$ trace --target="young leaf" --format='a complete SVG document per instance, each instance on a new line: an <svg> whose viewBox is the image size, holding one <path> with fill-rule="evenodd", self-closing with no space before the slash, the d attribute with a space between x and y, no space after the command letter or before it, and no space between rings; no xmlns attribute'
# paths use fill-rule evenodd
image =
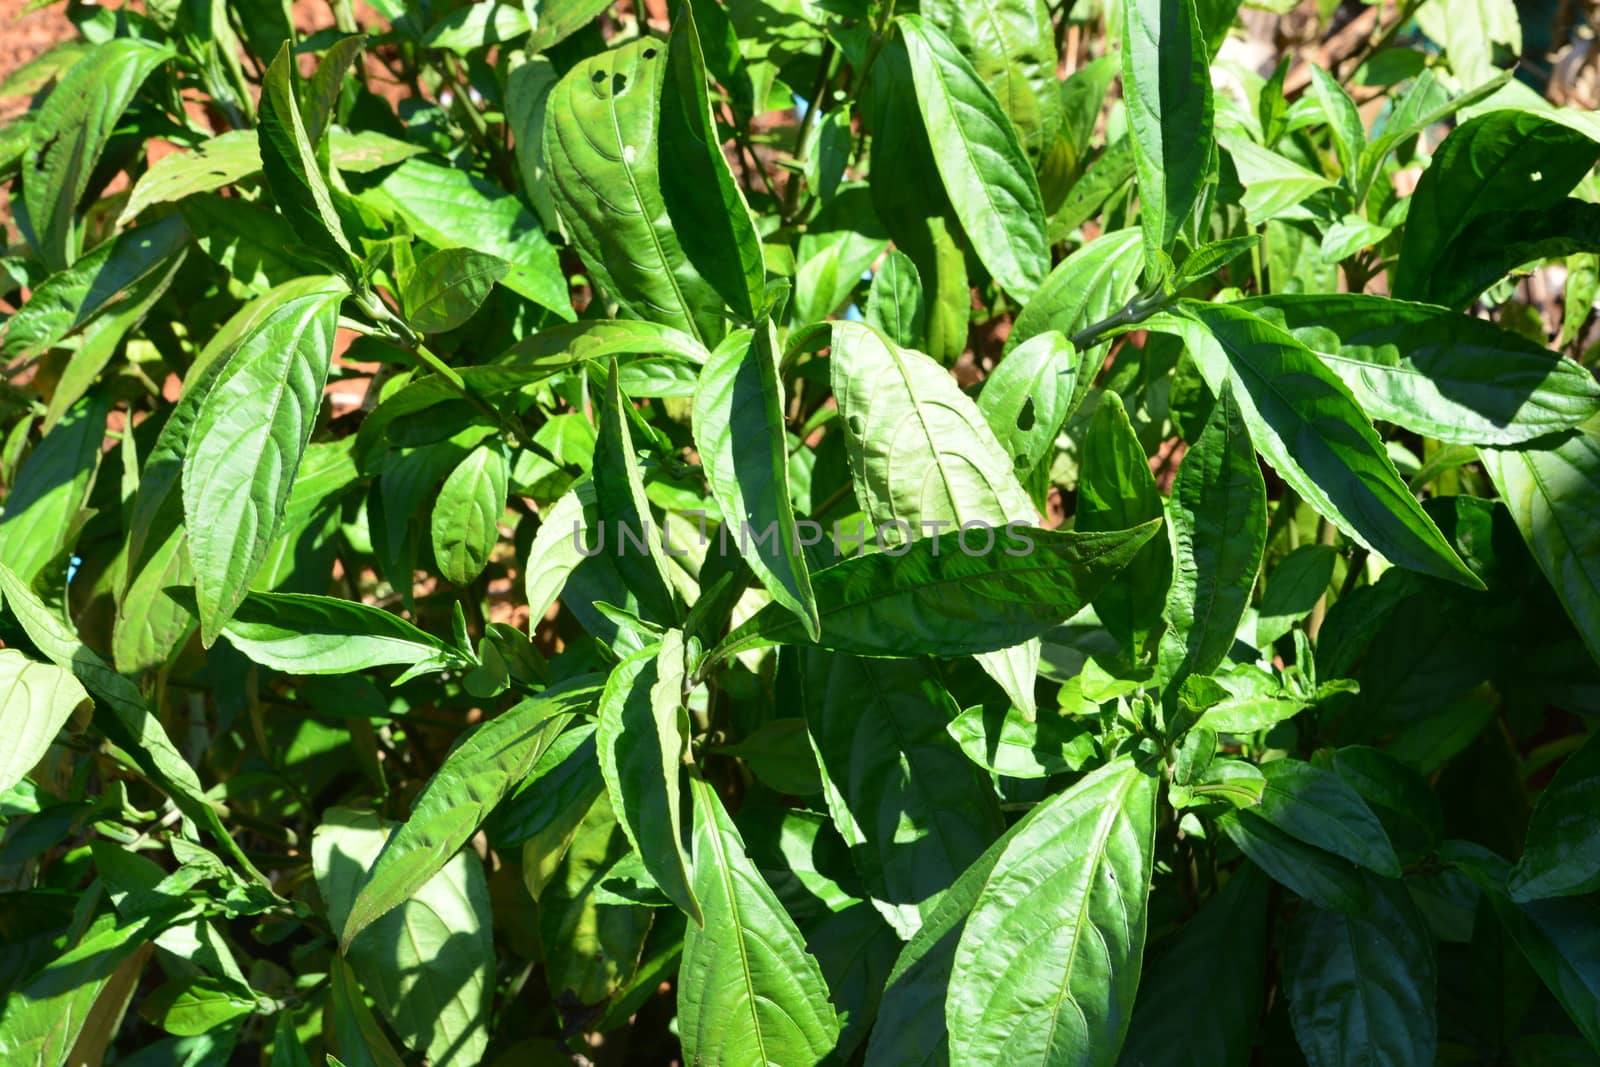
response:
<svg viewBox="0 0 1600 1067"><path fill-rule="evenodd" d="M554 202L588 271L602 288L640 317L681 329L706 344L715 344L724 333L721 296L696 268L670 219L663 191L662 166L677 166L673 159L660 159L660 113L667 62L661 42L644 37L576 64L550 94L546 115L544 153L550 169Z"/></svg>
<svg viewBox="0 0 1600 1067"><path fill-rule="evenodd" d="M404 665L409 675L471 665L466 655L393 614L373 606L332 597L281 593L249 593L220 631L232 645L255 662L286 673L299 675L344 674L386 665ZM177 591L180 602L195 603L187 591Z"/></svg>
<svg viewBox="0 0 1600 1067"><path fill-rule="evenodd" d="M70 671L56 665L34 662L15 649L0 649L0 731L8 740L6 753L0 757L0 792L9 790L39 762L71 715L90 698Z"/></svg>
<svg viewBox="0 0 1600 1067"><path fill-rule="evenodd" d="M298 80L289 43L285 42L275 57L263 82L258 128L262 167L276 204L299 238L328 269L345 276L353 272L355 257L333 204L328 180L303 122L295 88Z"/></svg>
<svg viewBox="0 0 1600 1067"><path fill-rule="evenodd" d="M402 301L408 322L413 329L425 334L445 332L457 328L469 320L488 297L494 285L504 277L510 267L503 259L467 248L449 248L429 255L404 279Z"/></svg>
<svg viewBox="0 0 1600 1067"><path fill-rule="evenodd" d="M967 537L990 551L963 548L962 531L915 541L899 553L881 552L847 559L813 574L824 648L865 656L972 655L1008 648L1041 634L1068 619L1090 601L1159 529L1155 520L1130 530L1098 534L1047 531L1016 526L991 531L994 539ZM746 649L799 640L804 632L792 613L771 604L729 635L714 652L724 658Z"/></svg>
<svg viewBox="0 0 1600 1067"><path fill-rule="evenodd" d="M1214 160L1213 107L1209 60L1193 0L1123 0L1123 85L1137 173L1147 271L1170 249L1199 199Z"/></svg>
<svg viewBox="0 0 1600 1067"><path fill-rule="evenodd" d="M23 231L50 271L61 271L78 260L84 235L77 211L106 146L123 115L147 77L173 54L168 47L131 37L118 37L98 45L67 72L34 116L29 146L22 162Z"/></svg>
<svg viewBox="0 0 1600 1067"><path fill-rule="evenodd" d="M831 817L879 910L904 934L913 933L919 924L918 909L944 891L1005 827L992 787L966 759L945 729L957 710L932 667L924 661L863 659L808 650L803 656L803 701L811 742L823 773L823 790ZM902 828L886 836L884 827Z"/></svg>
<svg viewBox="0 0 1600 1067"><path fill-rule="evenodd" d="M1393 563L1475 588L1482 586L1429 519L1399 477L1369 421L1339 379L1293 336L1238 307L1183 301L1171 321L1189 346L1213 394L1219 394L1225 381L1230 381L1255 447L1298 493L1354 539L1387 557Z"/></svg>
<svg viewBox="0 0 1600 1067"><path fill-rule="evenodd" d="M709 1067L744 1067L760 1063L812 1067L828 1057L841 1031L819 968L789 916L747 856L744 843L712 787L698 776L690 777L695 817L693 888L705 911L704 927L691 925L686 933L678 989L680 1032L686 1060Z"/></svg>
<svg viewBox="0 0 1600 1067"><path fill-rule="evenodd" d="M1482 449L1483 466L1502 496L1526 543L1596 661L1600 661L1600 527L1600 497L1594 489L1600 474L1600 421L1593 420L1544 447L1521 450Z"/></svg>
<svg viewBox="0 0 1600 1067"><path fill-rule="evenodd" d="M999 1063L1112 1063L1126 1033L1140 972L1152 862L1158 780L1125 757L1106 765L1051 799L1008 844L973 905L959 938L946 1005L952 1067Z"/></svg>
<svg viewBox="0 0 1600 1067"><path fill-rule="evenodd" d="M319 407L330 364L338 306L348 291L343 282L323 277L310 277L286 284L263 297L264 310L226 358L198 411L182 469L182 492L203 642L209 646L245 595L280 522Z"/></svg>
<svg viewBox="0 0 1600 1067"><path fill-rule="evenodd" d="M1353 187L1358 178L1359 159L1366 145L1365 129L1355 103L1335 78L1320 67L1311 65L1313 94L1327 121L1341 169L1347 183Z"/></svg>
<svg viewBox="0 0 1600 1067"><path fill-rule="evenodd" d="M676 236L690 262L741 320L754 322L765 300L765 271L761 242L746 202L720 146L722 141L707 98L707 74L692 5L684 3L676 11L667 45L666 72L660 95L660 149L666 165L661 171L661 193Z"/></svg>
<svg viewBox="0 0 1600 1067"><path fill-rule="evenodd" d="M762 321L752 333L733 333L714 353L701 371L693 405L693 434L709 486L726 523L733 527L741 555L776 601L788 607L801 620L811 640L818 636L817 610L792 505L788 473L789 459L776 329L770 321Z"/></svg>
<svg viewBox="0 0 1600 1067"><path fill-rule="evenodd" d="M1512 872L1507 888L1513 900L1523 903L1548 897L1579 895L1600 888L1600 858L1591 846L1600 834L1600 737L1592 736L1574 753L1567 757L1540 796L1531 817L1525 851Z"/></svg>
<svg viewBox="0 0 1600 1067"><path fill-rule="evenodd" d="M408 820L396 827L350 901L348 915L338 927L343 948L348 948L360 932L415 894L468 840L502 797L524 778L574 715L591 707L599 692L584 676L560 690L529 698L477 729L455 749L419 793Z"/></svg>
<svg viewBox="0 0 1600 1067"><path fill-rule="evenodd" d="M1045 220L1037 180L1009 120L987 85L944 33L918 15L903 15L895 19L909 54L916 95L921 108L937 168L952 206L977 255L1001 287L1023 302L1028 300L1043 281L1049 265Z"/></svg>
<svg viewBox="0 0 1600 1067"><path fill-rule="evenodd" d="M475 447L445 479L432 510L430 527L433 548L441 576L459 585L469 585L484 570L499 540L498 524L505 513L508 489L509 461L505 448L496 440Z"/></svg>
<svg viewBox="0 0 1600 1067"><path fill-rule="evenodd" d="M683 845L680 780L688 734L684 698L684 644L680 631L670 630L661 643L635 653L612 670L599 703L596 741L601 768L616 816L647 871L667 897L699 925L706 921L691 881L689 857Z"/></svg>
<svg viewBox="0 0 1600 1067"><path fill-rule="evenodd" d="M1471 316L1366 294L1299 294L1250 298L1237 305L1289 332L1333 369L1368 415L1443 441L1477 445L1512 445L1567 430L1600 413L1600 385L1581 366L1521 336Z"/></svg>
<svg viewBox="0 0 1600 1067"><path fill-rule="evenodd" d="M1296 1037L1310 1067L1340 1067L1355 1060L1394 1067L1435 1062L1437 1031L1434 1002L1437 973L1431 933L1403 885L1376 881L1371 883L1372 910L1358 915L1306 906L1290 926L1285 947L1284 988Z"/></svg>
<svg viewBox="0 0 1600 1067"><path fill-rule="evenodd" d="M1264 479L1231 386L1225 385L1199 438L1185 454L1173 486L1171 511L1174 572L1164 611L1167 625L1159 650L1160 674L1172 686L1191 674L1207 675L1223 662L1232 645L1260 569L1267 531L1267 503Z"/></svg>
<svg viewBox="0 0 1600 1067"><path fill-rule="evenodd" d="M1084 443L1075 529L1088 534L1129 529L1163 517L1163 504L1147 459L1117 392L1102 393ZM1158 629L1173 575L1172 547L1164 537L1149 541L1095 599L1096 613L1133 662L1143 657L1148 639Z"/></svg>
<svg viewBox="0 0 1600 1067"><path fill-rule="evenodd" d="M463 1066L480 1062L488 1042L488 1014L494 956L488 888L481 863L472 854L457 852L400 906L369 927L347 947L350 966L401 1040L436 1064ZM313 834L311 854L318 888L326 904L329 923L336 931L343 925L363 875L383 850L391 828L374 814L333 807Z"/></svg>

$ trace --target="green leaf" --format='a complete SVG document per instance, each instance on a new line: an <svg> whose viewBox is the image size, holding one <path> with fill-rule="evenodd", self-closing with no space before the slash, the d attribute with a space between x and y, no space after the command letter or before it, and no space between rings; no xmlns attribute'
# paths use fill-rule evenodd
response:
<svg viewBox="0 0 1600 1067"><path fill-rule="evenodd" d="M24 583L32 583L73 545L87 517L84 513L97 473L111 399L108 392L78 400L52 432L47 433L24 462L4 499L4 512L0 517L0 563L5 563Z"/></svg>
<svg viewBox="0 0 1600 1067"><path fill-rule="evenodd" d="M1267 535L1267 500L1264 480L1232 388L1225 385L1200 436L1185 454L1172 487L1171 512L1174 570L1164 614L1167 625L1159 650L1160 673L1169 686L1190 675L1207 675L1220 665L1231 649L1260 568Z"/></svg>
<svg viewBox="0 0 1600 1067"><path fill-rule="evenodd" d="M269 69L263 82L257 129L263 170L274 201L299 238L325 267L347 277L353 270L355 257L333 204L328 179L303 122L296 92L297 75L289 43L284 41Z"/></svg>
<svg viewBox="0 0 1600 1067"><path fill-rule="evenodd" d="M1592 656L1600 662L1600 543L1596 542L1600 512L1600 497L1595 488L1600 475L1600 421L1593 420L1543 448L1520 450L1482 449L1481 459L1533 555L1576 626Z"/></svg>
<svg viewBox="0 0 1600 1067"><path fill-rule="evenodd" d="M402 281L402 300L408 322L414 330L425 334L445 332L457 328L469 320L487 298L496 282L505 276L509 265L497 257L466 248L449 248L429 255Z"/></svg>
<svg viewBox="0 0 1600 1067"><path fill-rule="evenodd" d="M164 156L151 165L136 182L117 221L119 226L127 224L153 205L177 201L198 193L209 192L235 183L261 170L261 154L256 134L248 130L229 130L201 143L192 151L177 151Z"/></svg>
<svg viewBox="0 0 1600 1067"><path fill-rule="evenodd" d="M873 139L869 194L874 214L898 248L914 261L926 293L927 325L926 350L942 363L953 363L967 347L971 292L960 222L941 184L929 179L938 168L917 97L914 76L904 35L892 35L871 65L862 93L862 118ZM801 272L797 308L807 308L807 281ZM846 204L847 189L822 214ZM841 284L848 272L839 271Z"/></svg>
<svg viewBox="0 0 1600 1067"><path fill-rule="evenodd" d="M1356 541L1380 553L1395 564L1477 588L1482 585L1460 559L1399 478L1372 425L1338 378L1293 336L1242 309L1231 306L1182 301L1176 318L1162 318L1185 340L1213 394L1220 393L1224 382L1230 382L1256 449L1304 499Z"/></svg>
<svg viewBox="0 0 1600 1067"><path fill-rule="evenodd" d="M470 584L484 570L499 540L498 524L506 510L510 459L499 441L478 445L447 476L432 509L431 520L432 543L441 576L460 585Z"/></svg>
<svg viewBox="0 0 1600 1067"><path fill-rule="evenodd" d="M1080 769L1096 752L1089 726L1057 709L1046 709L1030 720L1013 707L977 706L967 709L948 723L947 731L972 762L994 773L1015 778L1042 778Z"/></svg>
<svg viewBox="0 0 1600 1067"><path fill-rule="evenodd" d="M950 1037L950 1062L957 1067L999 1063L1113 1064L1127 1030L1140 973L1152 863L1158 779L1124 757L1105 766L1051 799L1008 844L976 900L962 930L953 965L946 1008Z"/></svg>
<svg viewBox="0 0 1600 1067"><path fill-rule="evenodd" d="M1346 182L1353 187L1359 176L1359 159L1366 146L1365 128L1354 101L1334 77L1320 67L1311 65L1312 92L1327 121L1337 157Z"/></svg>
<svg viewBox="0 0 1600 1067"><path fill-rule="evenodd" d="M46 99L33 120L29 147L22 162L22 228L48 269L58 272L74 264L82 248L83 230L77 211L106 146L123 115L147 77L174 54L168 47L124 36L99 44L72 67Z"/></svg>
<svg viewBox="0 0 1600 1067"><path fill-rule="evenodd" d="M1373 882L1371 911L1358 915L1306 906L1297 914L1286 935L1283 984L1296 1037L1310 1067L1339 1067L1354 1062L1393 1067L1435 1062L1437 1031L1434 1003L1437 975L1432 934L1402 884Z"/></svg>
<svg viewBox="0 0 1600 1067"><path fill-rule="evenodd" d="M1025 153L1036 165L1055 139L1064 117L1063 93L1055 75L1058 62L1049 10L1043 0L931 0L920 8L922 16L946 34L991 92L1017 133Z"/></svg>
<svg viewBox="0 0 1600 1067"><path fill-rule="evenodd" d="M363 194L363 199L389 218L402 220L413 233L438 249L469 248L510 264L500 284L569 321L575 318L558 254L523 201L506 190L458 169L411 158L390 172L379 185Z"/></svg>
<svg viewBox="0 0 1600 1067"><path fill-rule="evenodd" d="M1048 239L1052 244L1069 239L1086 222L1093 217L1135 177L1136 162L1132 136L1125 135L1111 144L1091 162L1082 176L1075 182L1049 220ZM1133 231L1143 257L1143 244L1141 231Z"/></svg>
<svg viewBox="0 0 1600 1067"><path fill-rule="evenodd" d="M135 302L145 280L160 276L173 258L180 254L190 237L180 218L170 217L114 236L64 270L52 275L32 291L28 299L8 321L0 352L9 358L37 356L103 316L111 315Z"/></svg>
<svg viewBox="0 0 1600 1067"><path fill-rule="evenodd" d="M529 53L537 53L551 48L584 27L605 11L608 6L605 0L542 0L538 5L538 20L528 43Z"/></svg>
<svg viewBox="0 0 1600 1067"><path fill-rule="evenodd" d="M67 1063L75 1043L92 1014L97 998L121 965L134 956L161 927L154 919L119 925L114 916L106 915L93 922L74 946L67 948L6 997L4 1014L0 1016L0 1055L6 1063L50 1067Z"/></svg>
<svg viewBox="0 0 1600 1067"><path fill-rule="evenodd" d="M1075 529L1086 534L1129 529L1163 517L1163 504L1147 459L1117 392L1103 392L1084 440ZM1173 575L1173 551L1167 540L1159 537L1148 542L1094 600L1098 617L1134 662L1143 658L1148 639L1158 630Z"/></svg>
<svg viewBox="0 0 1600 1067"><path fill-rule="evenodd" d="M1551 207L1529 210L1507 210L1484 215L1447 247L1443 257L1457 268L1432 273L1426 298L1452 308L1466 305L1517 267L1551 258L1600 251L1600 205L1571 197Z"/></svg>
<svg viewBox="0 0 1600 1067"><path fill-rule="evenodd" d="M283 216L258 203L207 193L188 197L178 206L181 216L195 236L195 242L205 254L245 288L262 292L297 278L302 273L296 231Z"/></svg>
<svg viewBox="0 0 1600 1067"><path fill-rule="evenodd" d="M169 1033L182 1036L197 1036L256 1012L259 1007L255 999L244 995L233 982L203 975L168 982L148 996L141 1005L141 1013Z"/></svg>
<svg viewBox="0 0 1600 1067"><path fill-rule="evenodd" d="M462 653L390 612L362 603L308 594L249 592L221 631L231 644L257 663L293 675L346 674L385 665L403 665L409 674L471 666L469 659ZM192 597L180 596L180 601L192 601Z"/></svg>
<svg viewBox="0 0 1600 1067"><path fill-rule="evenodd" d="M689 857L683 845L680 780L689 731L684 705L684 646L681 632L671 629L661 643L635 653L612 670L600 700L596 736L599 761L614 812L648 872L667 897L699 925L706 921L691 881Z"/></svg>
<svg viewBox="0 0 1600 1067"><path fill-rule="evenodd" d="M494 806L528 773L573 715L590 707L599 694L586 677L567 687L525 700L472 732L456 747L418 795L409 819L395 829L351 899L348 917L334 927L340 931L341 945L348 948L360 932L413 896L421 886L428 882L477 830Z"/></svg>
<svg viewBox="0 0 1600 1067"><path fill-rule="evenodd" d="M472 4L450 12L431 26L423 38L423 44L428 47L453 51L467 57L488 45L509 42L530 32L531 27L529 15L524 8L505 3L488 2Z"/></svg>
<svg viewBox="0 0 1600 1067"><path fill-rule="evenodd" d="M310 276L287 284L260 298L267 306L227 356L198 411L182 470L182 492L203 642L209 647L244 597L280 522L320 405L330 363L338 308L348 290L342 281Z"/></svg>
<svg viewBox="0 0 1600 1067"><path fill-rule="evenodd" d="M55 665L34 662L15 649L0 649L0 731L7 739L7 752L0 759L0 792L8 790L27 775L44 755L73 712L90 699L71 671Z"/></svg>
<svg viewBox="0 0 1600 1067"><path fill-rule="evenodd" d="M1147 269L1157 262L1157 252L1168 252L1199 200L1214 161L1213 105L1209 60L1193 0L1124 0L1122 77L1138 179L1141 224Z"/></svg>
<svg viewBox="0 0 1600 1067"><path fill-rule="evenodd" d="M1126 304L1138 292L1143 253L1140 231L1126 228L1097 237L1059 263L1017 317L1005 346L1008 352L1040 335L1056 329L1069 337L1092 324L1104 320ZM1106 342L1074 355L1073 408L1080 402L1099 373L1110 343Z"/></svg>
<svg viewBox="0 0 1600 1067"><path fill-rule="evenodd" d="M909 55L914 84L937 169L955 213L980 260L1001 287L1021 301L1027 301L1043 281L1050 265L1045 220L1037 181L1013 127L988 86L943 32L918 15L903 15L895 19Z"/></svg>
<svg viewBox="0 0 1600 1067"><path fill-rule="evenodd" d="M661 166L680 166L676 160L660 158L662 91L668 64L661 42L645 38L614 48L575 65L552 90L546 112L544 155L550 169L554 203L586 268L599 286L639 317L677 328L710 345L718 342L724 331L721 295L696 268L669 215Z"/></svg>
<svg viewBox="0 0 1600 1067"><path fill-rule="evenodd" d="M905 935L916 931L919 908L941 894L1005 827L992 787L945 731L958 709L927 661L872 660L810 651L803 656L803 700L808 728L823 776L823 790L830 814L879 910Z"/></svg>
<svg viewBox="0 0 1600 1067"><path fill-rule="evenodd" d="M1600 833L1600 735L1593 735L1575 752L1566 758L1540 796L1532 812L1524 853L1514 868L1507 888L1513 900L1522 903L1549 897L1585 894L1600 888L1600 858L1590 846Z"/></svg>
<svg viewBox="0 0 1600 1067"><path fill-rule="evenodd" d="M664 551L645 491L618 382L617 367L613 361L601 416L593 470L595 498L601 539L595 546L596 552L603 550L605 527L610 526L613 539L610 557L618 573L639 601L643 616L662 624L678 619L679 613Z"/></svg>
<svg viewBox="0 0 1600 1067"><path fill-rule="evenodd" d="M697 776L690 777L695 815L693 889L706 913L704 927L691 925L686 933L678 985L679 1028L686 1061L713 1067L751 1067L768 1063L808 1067L825 1061L841 1033L819 966L803 945L802 936L746 854L744 843L712 787Z"/></svg>
<svg viewBox="0 0 1600 1067"><path fill-rule="evenodd" d="M1398 298L1455 305L1460 302L1443 298L1453 289L1453 277L1467 267L1446 253L1455 238L1471 231L1484 217L1506 210L1531 211L1555 208L1600 158L1600 144L1579 130L1534 112L1503 110L1476 116L1454 129L1437 150L1410 200L1392 291Z"/></svg>
<svg viewBox="0 0 1600 1067"><path fill-rule="evenodd" d="M196 773L173 744L160 720L152 714L136 685L119 675L23 583L14 572L0 563L0 598L38 650L56 666L71 670L97 703L96 725L130 757L151 782L168 795L183 814L204 827L222 844L239 867L264 887L269 884L232 839L202 787Z"/></svg>
<svg viewBox="0 0 1600 1067"><path fill-rule="evenodd" d="M1593 901L1582 898L1557 898L1514 904L1504 890L1512 866L1499 856L1473 843L1449 840L1440 847L1440 858L1468 876L1487 898L1497 918L1548 989L1558 1001L1592 1050L1600 1052L1600 951L1600 924Z"/></svg>
<svg viewBox="0 0 1600 1067"><path fill-rule="evenodd" d="M1007 453L1018 476L1025 478L1054 455L1055 442L1073 408L1078 363L1076 352L1059 331L1052 330L1035 336L1008 351L986 380L977 402L978 409Z"/></svg>
<svg viewBox="0 0 1600 1067"><path fill-rule="evenodd" d="M925 914L925 921L904 946L887 980L868 1049L868 1061L878 1067L922 1067L949 1063L949 1035L946 1028L945 1005L951 970L961 934L972 907L991 876L1000 856L1042 806L1035 806L983 852Z"/></svg>
<svg viewBox="0 0 1600 1067"><path fill-rule="evenodd" d="M1432 70L1424 70L1394 104L1392 111L1383 124L1382 132L1374 137L1361 155L1361 177L1356 190L1357 201L1365 199L1388 154L1429 128L1446 119L1458 110L1466 108L1486 98L1507 84L1512 75L1509 71L1453 98L1440 84Z"/></svg>
<svg viewBox="0 0 1600 1067"><path fill-rule="evenodd" d="M779 372L780 351L774 325L763 320L752 333L733 333L713 354L700 373L693 404L694 438L711 492L727 526L732 527L740 553L774 600L794 612L813 641L819 634L816 605L791 502L783 387Z"/></svg>
<svg viewBox="0 0 1600 1067"><path fill-rule="evenodd" d="M892 554L886 551L847 559L812 574L825 648L864 656L971 655L1008 648L1039 635L1077 614L1159 529L1153 521L1132 530L1095 534L1047 531L1016 525L996 531L991 551L981 552L988 539L968 535L969 549L963 549L960 531L916 541ZM728 636L714 652L724 658L745 649L803 640L804 629L788 610L770 604Z"/></svg>
<svg viewBox="0 0 1600 1067"><path fill-rule="evenodd" d="M330 1062L351 1067L401 1067L403 1062L372 1014L351 965L341 957L335 957L330 963L330 989L329 1002L334 1043L343 1060L330 1057Z"/></svg>
<svg viewBox="0 0 1600 1067"><path fill-rule="evenodd" d="M334 126L327 131L329 156L334 168L340 171L362 174L382 170L428 151L424 146L404 141L370 130L349 131Z"/></svg>
<svg viewBox="0 0 1600 1067"><path fill-rule="evenodd" d="M1241 130L1234 129L1222 135L1221 142L1231 159L1244 192L1240 202L1250 223L1254 225L1278 218L1305 218L1303 203L1316 192L1333 187L1334 182L1249 139Z"/></svg>
<svg viewBox="0 0 1600 1067"><path fill-rule="evenodd" d="M707 97L707 72L692 5L685 3L674 13L660 100L660 149L668 164L661 172L661 193L675 234L691 264L741 319L753 322L765 302L765 271L761 241L747 204L722 150L722 140Z"/></svg>
<svg viewBox="0 0 1600 1067"><path fill-rule="evenodd" d="M1234 845L1274 880L1321 907L1353 914L1363 914L1371 905L1371 882L1362 876L1360 869L1343 859L1302 842L1250 810L1227 811L1219 820L1222 830Z"/></svg>
<svg viewBox="0 0 1600 1067"><path fill-rule="evenodd" d="M479 1063L488 1044L488 1014L494 974L494 955L488 886L478 857L463 851L454 853L401 904L348 943L346 953L350 965L400 1039L441 1067ZM344 926L365 872L380 857L391 829L374 814L332 807L312 837L312 859L317 883L333 930Z"/></svg>
<svg viewBox="0 0 1600 1067"><path fill-rule="evenodd" d="M895 249L889 251L875 273L870 287L864 316L867 323L902 348L919 349L925 344L927 311L921 279L913 260L901 250Z"/></svg>
<svg viewBox="0 0 1600 1067"><path fill-rule="evenodd" d="M1339 554L1331 545L1300 545L1274 567L1267 581L1257 615L1256 646L1265 650L1292 629L1294 622L1309 614L1328 589Z"/></svg>
<svg viewBox="0 0 1600 1067"><path fill-rule="evenodd" d="M1278 759L1261 765L1266 787L1254 812L1279 829L1300 840L1390 878L1400 876L1400 865L1381 823L1354 788L1334 772L1296 759Z"/></svg>
<svg viewBox="0 0 1600 1067"><path fill-rule="evenodd" d="M1206 1067L1248 1063L1263 1005L1263 985L1267 951L1269 882L1247 865L1236 871L1184 926L1169 950L1158 957L1141 984L1127 1041L1117 1062L1122 1067Z"/></svg>
<svg viewBox="0 0 1600 1067"><path fill-rule="evenodd" d="M1291 333L1336 372L1368 415L1443 441L1476 445L1512 445L1569 429L1600 412L1600 385L1581 366L1519 335L1498 328L1484 320L1431 307L1363 294L1274 296L1243 301L1240 306Z"/></svg>

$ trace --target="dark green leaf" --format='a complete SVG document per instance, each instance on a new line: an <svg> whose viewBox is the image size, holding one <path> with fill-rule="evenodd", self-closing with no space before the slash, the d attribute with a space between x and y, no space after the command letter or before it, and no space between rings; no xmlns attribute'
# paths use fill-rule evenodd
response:
<svg viewBox="0 0 1600 1067"><path fill-rule="evenodd" d="M881 661L811 651L804 654L804 703L808 727L823 775L823 790L830 814L879 909L904 934L917 929L919 908L943 892L1004 828L992 786L967 760L946 729L958 711L933 669L923 661Z"/></svg>
<svg viewBox="0 0 1600 1067"><path fill-rule="evenodd" d="M300 242L308 247L325 267L345 276L353 270L354 255L333 202L328 180L303 121L296 93L297 76L289 44L285 42L275 57L263 83L258 128L262 167L278 208L290 223Z"/></svg>
<svg viewBox="0 0 1600 1067"><path fill-rule="evenodd" d="M402 301L410 326L423 334L445 332L459 327L472 317L508 269L508 264L497 257L466 248L450 248L428 255L404 280Z"/></svg>
<svg viewBox="0 0 1600 1067"><path fill-rule="evenodd" d="M1532 812L1525 851L1513 871L1507 888L1513 900L1523 903L1548 897L1578 895L1600 888L1600 859L1592 846L1600 834L1600 735L1595 735L1564 761L1540 796Z"/></svg>

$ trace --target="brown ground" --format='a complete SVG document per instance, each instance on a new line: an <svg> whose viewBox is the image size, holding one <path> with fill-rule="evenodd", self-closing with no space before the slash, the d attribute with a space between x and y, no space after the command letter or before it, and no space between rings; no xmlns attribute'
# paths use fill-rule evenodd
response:
<svg viewBox="0 0 1600 1067"><path fill-rule="evenodd" d="M73 37L74 28L65 16L64 5L59 4L27 13L28 0L0 0L0 55L0 83L18 68L58 42ZM0 122L5 122L28 109L27 97L14 98L0 98Z"/></svg>

